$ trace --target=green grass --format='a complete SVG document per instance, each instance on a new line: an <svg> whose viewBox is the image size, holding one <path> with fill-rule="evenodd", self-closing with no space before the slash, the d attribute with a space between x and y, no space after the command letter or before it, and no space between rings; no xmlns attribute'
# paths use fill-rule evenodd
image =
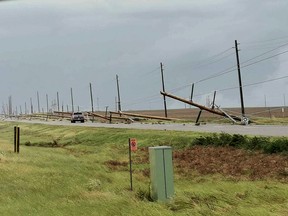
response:
<svg viewBox="0 0 288 216"><path fill-rule="evenodd" d="M13 123L0 122L0 209L1 215L92 215L206 215L288 215L288 184L274 180L256 181L241 181L218 175L202 176L194 172L188 177L175 173L175 198L168 203L150 202L147 198L149 191L149 178L145 176L139 170L146 166L138 163L134 165L134 192L129 191L129 178L128 167L124 166L116 169L109 169L104 162L111 160L128 161L127 148L128 137L134 137L138 139L139 147L145 147L157 145L171 145L175 148L182 148L191 144L193 139L205 134L190 132L153 131L75 127L51 126L36 124L19 124L21 131L21 139L20 154L14 154L13 149ZM139 152L133 153L133 159L137 159ZM51 148L51 143L56 145Z"/></svg>

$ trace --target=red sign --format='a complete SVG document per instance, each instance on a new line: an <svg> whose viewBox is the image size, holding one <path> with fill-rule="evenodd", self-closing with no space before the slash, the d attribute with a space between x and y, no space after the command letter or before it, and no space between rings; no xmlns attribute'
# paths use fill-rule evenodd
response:
<svg viewBox="0 0 288 216"><path fill-rule="evenodd" d="M137 140L134 138L130 138L130 147L131 151L137 151Z"/></svg>

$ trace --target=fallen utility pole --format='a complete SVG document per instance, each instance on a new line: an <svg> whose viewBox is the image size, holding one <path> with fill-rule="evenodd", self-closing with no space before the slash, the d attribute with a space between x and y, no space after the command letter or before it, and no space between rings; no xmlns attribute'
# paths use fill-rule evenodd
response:
<svg viewBox="0 0 288 216"><path fill-rule="evenodd" d="M168 118L156 116L145 115L141 114L122 112L110 112L114 114L119 114L120 116L120 114L128 116L137 117L152 119L162 120L175 121L179 120L180 119L172 118Z"/></svg>
<svg viewBox="0 0 288 216"><path fill-rule="evenodd" d="M108 117L102 116L104 115L97 114L93 112L92 114L92 112L88 112L88 116L89 115L93 117L97 117L107 120L109 120Z"/></svg>
<svg viewBox="0 0 288 216"><path fill-rule="evenodd" d="M221 111L220 111L213 109L210 108L196 103L192 101L181 98L165 92L159 92L164 96L166 96L171 98L193 106L197 107L201 110L204 110L209 112L212 113L222 116L227 117L227 115ZM233 119L238 121L242 121L242 119L240 117L236 116L230 115Z"/></svg>
<svg viewBox="0 0 288 216"><path fill-rule="evenodd" d="M61 114L66 114L71 116L72 113L71 112L67 112L61 111L63 112L59 111L55 111L52 113Z"/></svg>
<svg viewBox="0 0 288 216"><path fill-rule="evenodd" d="M110 111L110 115L109 119L110 123L112 122L112 118L122 120L128 121L132 121L132 122L134 121L130 118L123 117L119 116L120 117L113 116L113 114L117 114L121 115L119 114L121 113L117 112Z"/></svg>

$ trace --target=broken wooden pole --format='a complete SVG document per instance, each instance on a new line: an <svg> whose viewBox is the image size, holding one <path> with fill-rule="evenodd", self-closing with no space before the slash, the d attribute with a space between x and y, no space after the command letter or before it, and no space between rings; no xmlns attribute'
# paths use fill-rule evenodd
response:
<svg viewBox="0 0 288 216"><path fill-rule="evenodd" d="M155 116L146 115L133 113L121 112L110 112L114 114L119 114L120 116L120 114L128 116L138 117L143 118L153 119L162 120L175 121L180 119L172 118L170 118Z"/></svg>
<svg viewBox="0 0 288 216"><path fill-rule="evenodd" d="M165 92L160 92L161 94L176 100L181 101L181 102L186 103L199 108L199 109L207 111L211 113L212 113L222 116L227 117L226 114L220 111L213 109L210 108L196 103L192 101L181 98ZM241 121L242 119L240 117L236 116L229 115L232 117L232 118L238 121Z"/></svg>

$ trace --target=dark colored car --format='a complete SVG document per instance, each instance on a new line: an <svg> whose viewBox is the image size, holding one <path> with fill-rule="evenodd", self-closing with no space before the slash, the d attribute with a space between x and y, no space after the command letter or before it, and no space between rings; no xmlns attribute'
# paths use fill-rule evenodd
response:
<svg viewBox="0 0 288 216"><path fill-rule="evenodd" d="M85 119L84 120L84 116L82 112L75 112L73 113L72 114L71 119L71 123L75 123L77 121L81 121L79 122L84 123Z"/></svg>

